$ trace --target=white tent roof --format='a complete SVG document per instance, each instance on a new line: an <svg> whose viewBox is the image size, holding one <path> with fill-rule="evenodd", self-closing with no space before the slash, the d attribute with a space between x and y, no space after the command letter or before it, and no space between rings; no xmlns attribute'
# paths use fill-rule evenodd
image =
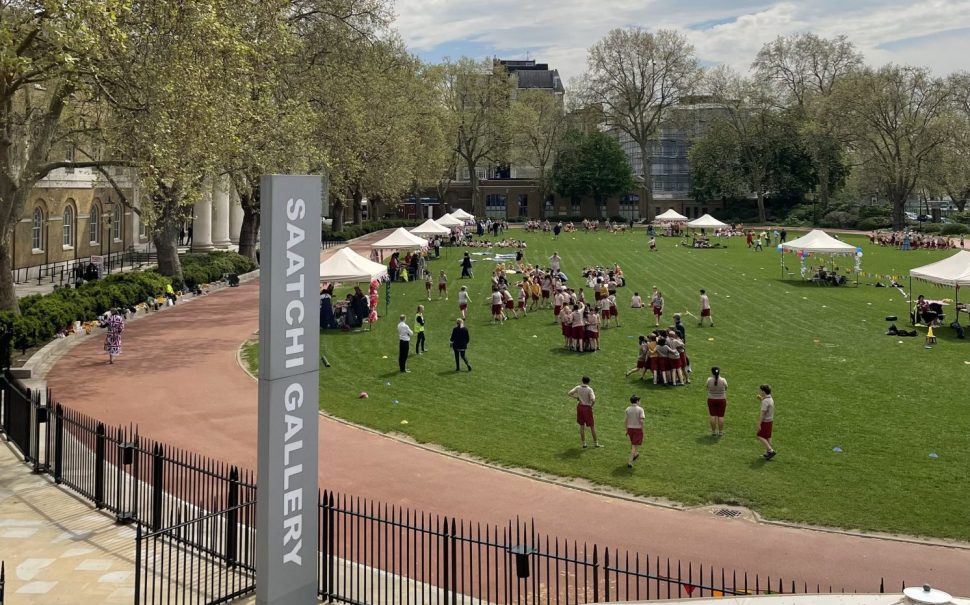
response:
<svg viewBox="0 0 970 605"><path fill-rule="evenodd" d="M723 228L730 226L722 222L708 214L704 214L703 216L687 223L688 227L699 228Z"/></svg>
<svg viewBox="0 0 970 605"><path fill-rule="evenodd" d="M657 216L656 215L656 220L663 221L677 222L682 221L687 221L688 217L682 215L671 208L665 212Z"/></svg>
<svg viewBox="0 0 970 605"><path fill-rule="evenodd" d="M320 281L360 282L384 278L387 274L387 268L383 264L372 261L355 252L349 246L339 250L325 261L320 264Z"/></svg>
<svg viewBox="0 0 970 605"><path fill-rule="evenodd" d="M422 248L428 246L428 241L410 233L402 227L401 227L371 246L375 249L403 249Z"/></svg>
<svg viewBox="0 0 970 605"><path fill-rule="evenodd" d="M458 226L462 226L465 224L464 221L446 213L446 214L441 217L435 221L438 224L448 228Z"/></svg>
<svg viewBox="0 0 970 605"><path fill-rule="evenodd" d="M410 233L420 236L446 235L450 233L450 229L447 228L438 224L431 219L429 219L417 227L410 229Z"/></svg>
<svg viewBox="0 0 970 605"><path fill-rule="evenodd" d="M856 246L841 241L834 238L823 231L819 230L814 230L801 237L786 243L782 244L783 249L794 251L804 251L828 254L854 254L856 251Z"/></svg>
<svg viewBox="0 0 970 605"><path fill-rule="evenodd" d="M934 283L955 286L963 286L970 285L970 252L962 250L951 257L925 266L910 270L910 276L914 278L928 281Z"/></svg>
<svg viewBox="0 0 970 605"><path fill-rule="evenodd" d="M451 216L461 220L470 220L476 218L471 214L462 209L458 209L451 212Z"/></svg>

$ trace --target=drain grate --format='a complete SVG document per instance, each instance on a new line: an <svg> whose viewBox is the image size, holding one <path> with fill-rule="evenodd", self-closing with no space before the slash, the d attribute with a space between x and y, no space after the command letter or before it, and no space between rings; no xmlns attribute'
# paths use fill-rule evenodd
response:
<svg viewBox="0 0 970 605"><path fill-rule="evenodd" d="M741 511L723 508L721 508L714 511L714 515L729 518L735 518L741 516Z"/></svg>

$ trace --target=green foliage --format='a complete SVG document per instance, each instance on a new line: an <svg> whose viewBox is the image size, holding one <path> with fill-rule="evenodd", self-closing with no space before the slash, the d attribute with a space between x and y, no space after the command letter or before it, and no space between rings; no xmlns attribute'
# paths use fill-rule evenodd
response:
<svg viewBox="0 0 970 605"><path fill-rule="evenodd" d="M89 321L111 308L132 306L145 300L162 294L170 280L154 271L114 274L103 279L83 284L79 289L60 288L47 295L35 294L20 299L20 315L8 311L0 312L0 326L7 331L12 331L14 347L21 350L44 344L54 338L57 332L76 321Z"/></svg>
<svg viewBox="0 0 970 605"><path fill-rule="evenodd" d="M834 228L850 228L855 226L858 219L858 216L850 212L839 210L828 212L821 220L819 224L823 227Z"/></svg>
<svg viewBox="0 0 970 605"><path fill-rule="evenodd" d="M954 213L950 214L949 218L954 221L966 225L970 225L970 212L962 212L958 213Z"/></svg>
<svg viewBox="0 0 970 605"><path fill-rule="evenodd" d="M892 223L892 218L888 215L882 215L880 216L874 216L860 219L855 227L858 229L868 231L887 228L891 227Z"/></svg>
<svg viewBox="0 0 970 605"><path fill-rule="evenodd" d="M229 274L244 274L256 269L255 263L248 258L233 252L214 252L198 254L186 254L181 257L183 272L183 284L174 283L175 288L193 289L198 285L214 282Z"/></svg>
<svg viewBox="0 0 970 605"><path fill-rule="evenodd" d="M626 155L615 138L599 131L586 134L573 131L564 136L563 147L556 160L553 170L553 180L556 191L560 194L571 199L577 199L590 194L596 202L601 202L613 196L633 190L635 183L630 165Z"/></svg>
<svg viewBox="0 0 970 605"><path fill-rule="evenodd" d="M958 235L963 234L970 233L970 227L964 224L958 223L952 223L944 225L943 226L940 231L941 235Z"/></svg>
<svg viewBox="0 0 970 605"><path fill-rule="evenodd" d="M424 221L420 221L405 219L384 219L386 220L366 221L359 225L344 225L340 232L335 232L330 229L324 229L322 236L322 241L348 241L367 234L378 231L391 228L395 229L400 227L409 228L415 227Z"/></svg>

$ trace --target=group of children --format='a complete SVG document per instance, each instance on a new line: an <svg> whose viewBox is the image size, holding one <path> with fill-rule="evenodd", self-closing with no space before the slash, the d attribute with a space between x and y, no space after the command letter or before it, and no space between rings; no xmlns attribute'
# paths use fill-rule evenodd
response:
<svg viewBox="0 0 970 605"><path fill-rule="evenodd" d="M686 353L685 331L680 314L674 314L674 325L667 329L657 329L645 336L641 335L638 339L638 353L635 366L625 373L626 377L640 370L640 378L645 380L646 372L651 371L653 384L661 384L667 386L685 385L690 383L690 363Z"/></svg>

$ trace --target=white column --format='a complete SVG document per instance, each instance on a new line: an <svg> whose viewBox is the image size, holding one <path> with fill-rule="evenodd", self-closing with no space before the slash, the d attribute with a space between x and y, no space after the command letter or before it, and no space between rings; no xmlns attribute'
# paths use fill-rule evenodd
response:
<svg viewBox="0 0 970 605"><path fill-rule="evenodd" d="M207 179L204 184L201 197L194 206L194 212L193 229L191 247L191 251L210 251L213 249L211 223L212 215L212 191L211 180Z"/></svg>
<svg viewBox="0 0 970 605"><path fill-rule="evenodd" d="M234 187L232 187L230 195L229 222L229 233L230 241L234 244L238 245L244 216L244 212L240 204L239 196Z"/></svg>
<svg viewBox="0 0 970 605"><path fill-rule="evenodd" d="M214 179L212 195L213 199L212 222L212 243L216 248L223 249L229 248L231 244L230 237L230 213L229 209L230 187L230 180L227 174Z"/></svg>

